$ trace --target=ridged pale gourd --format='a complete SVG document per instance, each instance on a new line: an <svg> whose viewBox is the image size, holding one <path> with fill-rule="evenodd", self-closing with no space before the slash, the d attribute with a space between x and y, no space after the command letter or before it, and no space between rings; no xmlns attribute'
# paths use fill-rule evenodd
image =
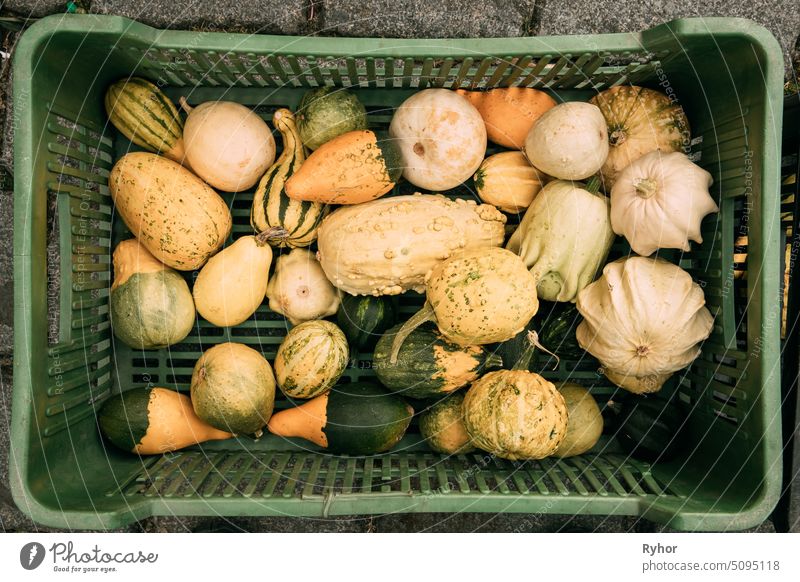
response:
<svg viewBox="0 0 800 582"><path fill-rule="evenodd" d="M554 454L567 434L568 410L564 399L553 384L538 374L527 370L534 350L535 336L530 344L512 370L491 371L472 384L465 396L463 406L465 426L473 444L483 450L509 460L534 460L544 458Z"/></svg>
<svg viewBox="0 0 800 582"><path fill-rule="evenodd" d="M331 389L346 369L349 359L349 351L347 341L342 331L333 323L321 320L301 323L290 330L279 347L274 362L274 369L278 385L285 395L292 398L307 399L315 397Z"/></svg>
<svg viewBox="0 0 800 582"><path fill-rule="evenodd" d="M169 346L181 341L190 333L195 321L195 306L187 284L181 275L157 260L134 238L119 242L113 254L114 276L110 294L110 318L115 336L125 344L135 349L156 349Z"/></svg>
<svg viewBox="0 0 800 582"><path fill-rule="evenodd" d="M268 169L261 179L256 190L251 211L251 224L258 233L273 228L281 228L270 240L270 244L277 247L307 247L316 240L319 224L327 213L329 208L326 204L290 199L284 189L286 181L297 172L306 158L304 146L300 139L294 116L290 110L281 107L273 114L273 124L281 133L283 140L283 149L276 163Z"/></svg>
<svg viewBox="0 0 800 582"><path fill-rule="evenodd" d="M415 194L387 198L367 203L337 209L324 219L319 231L318 243L320 263L328 278L336 287L353 295L398 295L408 290L425 291L425 277L435 265L462 250L500 246L503 242L506 217L494 207L460 199L453 200L440 195Z"/></svg>
<svg viewBox="0 0 800 582"><path fill-rule="evenodd" d="M220 327L228 327L237 325L248 319L262 303L267 289L272 258L272 250L268 242L273 231L266 231L258 235L248 235L240 237L232 244L211 258L201 270L194 284L193 294L198 313L209 322Z"/></svg>
<svg viewBox="0 0 800 582"><path fill-rule="evenodd" d="M215 428L237 434L253 434L258 437L272 415L275 397L275 378L269 362L256 350L240 343L227 342L215 346L205 351L194 367L191 382L191 398L194 410L198 417Z"/></svg>
<svg viewBox="0 0 800 582"><path fill-rule="evenodd" d="M125 155L114 165L109 177L109 187L116 210L132 233L158 260L177 270L196 270L222 247L232 228L232 218L227 204L218 194L194 174L175 162L154 154L142 152L133 152Z"/></svg>
<svg viewBox="0 0 800 582"><path fill-rule="evenodd" d="M183 122L176 107L156 85L145 79L137 77L131 77L114 82L107 90L104 101L106 112L112 124L127 138L135 144L151 152L161 154L179 163L183 162L185 153L183 143Z"/></svg>
<svg viewBox="0 0 800 582"><path fill-rule="evenodd" d="M672 374L691 364L700 353L700 343L712 333L714 318L705 306L704 291L685 270L664 260L633 256L606 264L602 276L579 293L577 307L584 319L576 329L578 343L601 362L604 375L615 384L634 393L657 392Z"/></svg>
<svg viewBox="0 0 800 582"><path fill-rule="evenodd" d="M155 387L133 389L109 398L102 406L98 414L98 424L102 433L109 441L120 449L142 455L161 454L209 441L233 438L233 434L215 428L202 421L194 412L191 401L188 396L167 388Z"/></svg>
<svg viewBox="0 0 800 582"><path fill-rule="evenodd" d="M690 144L690 129L687 117L679 103L660 91L632 85L619 85L605 90L592 97L590 102L599 108L607 124L609 148L608 155L601 169L604 187L607 191L612 188L618 177L620 172L642 156L650 152L657 151L664 153L687 150Z"/></svg>
<svg viewBox="0 0 800 582"><path fill-rule="evenodd" d="M438 264L427 277L427 300L424 306L404 324L393 340L390 362L396 363L402 345L411 332L426 321L435 321L443 337L449 341L460 346L484 345L509 340L521 331L536 313L538 306L535 280L519 257L508 250L497 248L466 251Z"/></svg>
<svg viewBox="0 0 800 582"><path fill-rule="evenodd" d="M508 242L507 248L520 256L537 282L537 291L540 299L551 301L575 301L577 294L593 280L605 262L615 236L611 226L608 198L596 192L597 179L589 187L578 183L557 180L546 185L526 212L519 226Z"/></svg>

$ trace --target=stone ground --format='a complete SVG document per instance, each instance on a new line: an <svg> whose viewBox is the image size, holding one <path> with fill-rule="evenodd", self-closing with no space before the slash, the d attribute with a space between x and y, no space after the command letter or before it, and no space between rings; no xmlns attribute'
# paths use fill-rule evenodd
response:
<svg viewBox="0 0 800 582"><path fill-rule="evenodd" d="M633 3L622 0L598 0L594 3L575 0L382 0L302 0L231 2L188 0L147 0L139 3L122 0L80 0L72 4L80 11L127 16L159 28L195 29L278 34L389 37L493 37L638 31L681 16L736 16L749 18L771 30L784 50L788 83L798 82L791 64L800 31L800 7L795 0L757 0L731 2L724 0L649 0ZM562 531L647 532L661 529L648 522L631 518L463 514L454 515L426 514L314 520L279 518L220 519L159 517L147 519L132 527L131 531L333 531L516 531L545 532ZM42 530L17 510L8 491L9 434L12 373L12 185L13 173L11 147L13 135L8 94L11 52L15 35L3 33L0 66L0 126L2 130L0 157L0 531L33 531ZM0 22L12 27L24 19L65 12L68 2L49 0L0 0ZM775 531L769 520L753 531Z"/></svg>

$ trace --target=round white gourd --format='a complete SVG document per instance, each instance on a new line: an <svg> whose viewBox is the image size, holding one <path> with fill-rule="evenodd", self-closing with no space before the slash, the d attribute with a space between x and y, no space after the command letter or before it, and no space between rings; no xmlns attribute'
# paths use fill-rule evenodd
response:
<svg viewBox="0 0 800 582"><path fill-rule="evenodd" d="M182 97L181 105L189 114L185 123L183 136L187 160L192 170L209 185L222 191L237 192L251 188L275 161L276 146L272 133L266 123L249 108L234 102L206 102L192 109Z"/></svg>
<svg viewBox="0 0 800 582"><path fill-rule="evenodd" d="M665 153L654 151L637 159L621 172L611 191L611 206L610 215L611 225L615 233L626 237L634 252L646 257L660 248L671 248L690 251L690 240L702 244L701 223L706 215L720 210L708 192L713 180L710 173L692 162L686 155L680 152Z"/></svg>
<svg viewBox="0 0 800 582"><path fill-rule="evenodd" d="M294 325L307 321L323 318L335 314L340 304L339 293L326 277L314 254L305 249L298 248L285 255L280 256L275 263L275 270L268 284L266 295L269 300L269 306L272 311L282 314Z"/></svg>
<svg viewBox="0 0 800 582"><path fill-rule="evenodd" d="M603 165L608 155L609 148L606 122L599 108L592 104L580 102L568 102L557 105L543 114L533 126L526 139L524 150L532 165L549 175L565 180L581 180L596 174Z"/></svg>
<svg viewBox="0 0 800 582"><path fill-rule="evenodd" d="M485 124L478 110L463 96L447 89L428 89L416 93L401 104L393 116L388 133L397 140L402 152L404 163L403 177L416 186L432 191L441 191L453 188L470 178L482 163L486 149L487 139Z"/></svg>

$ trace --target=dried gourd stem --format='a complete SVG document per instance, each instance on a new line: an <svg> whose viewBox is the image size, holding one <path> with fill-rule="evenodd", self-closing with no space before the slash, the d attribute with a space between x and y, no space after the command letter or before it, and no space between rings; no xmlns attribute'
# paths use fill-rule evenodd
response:
<svg viewBox="0 0 800 582"><path fill-rule="evenodd" d="M536 348L538 348L556 359L556 364L553 369L556 369L560 363L560 358L554 353L545 348L539 341L537 332L532 330L527 333L526 338L529 344L515 364L512 370L528 370L529 368L530 361Z"/></svg>
<svg viewBox="0 0 800 582"><path fill-rule="evenodd" d="M634 187L638 196L646 200L656 194L658 187L657 183L651 179L642 179L635 183Z"/></svg>
<svg viewBox="0 0 800 582"><path fill-rule="evenodd" d="M255 239L258 246L263 246L271 242L285 240L288 236L288 231L281 227L271 227L256 235Z"/></svg>
<svg viewBox="0 0 800 582"><path fill-rule="evenodd" d="M195 108L191 106L190 106L185 96L181 96L179 99L179 103L182 109L188 114Z"/></svg>
<svg viewBox="0 0 800 582"><path fill-rule="evenodd" d="M392 365L396 364L401 347L409 335L417 328L428 321L433 321L435 318L434 310L427 301L424 306L419 311L406 321L396 335L393 342L389 360Z"/></svg>

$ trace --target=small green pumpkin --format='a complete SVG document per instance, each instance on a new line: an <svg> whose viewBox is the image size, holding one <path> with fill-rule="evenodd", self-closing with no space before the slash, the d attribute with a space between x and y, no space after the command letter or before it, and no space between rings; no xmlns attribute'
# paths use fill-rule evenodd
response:
<svg viewBox="0 0 800 582"><path fill-rule="evenodd" d="M337 315L337 323L344 333L351 347L363 352L373 349L381 335L396 322L396 311L392 298L387 296L353 296L346 293L342 298Z"/></svg>
<svg viewBox="0 0 800 582"><path fill-rule="evenodd" d="M195 321L195 305L187 284L182 276L156 259L134 238L120 242L113 254L113 260L115 277L110 291L110 317L114 335L125 344L135 349L159 349L180 342L190 333Z"/></svg>
<svg viewBox="0 0 800 582"><path fill-rule="evenodd" d="M447 454L459 454L471 452L476 449L471 442L464 423L463 410L464 391L459 391L441 400L421 413L419 417L419 426L421 434L431 448L435 451Z"/></svg>
<svg viewBox="0 0 800 582"><path fill-rule="evenodd" d="M297 124L303 144L311 150L315 150L325 143L340 135L351 131L367 129L366 109L353 92L345 89L328 86L311 89L302 98L297 113Z"/></svg>
<svg viewBox="0 0 800 582"><path fill-rule="evenodd" d="M501 366L502 360L482 346L472 346L462 347L448 341L441 335L432 323L428 322L410 332L400 348L396 362L391 361L392 346L397 333L402 329L401 324L389 329L378 341L373 354L373 365L379 381L390 390L408 397L417 398L432 397L452 392L467 385L477 379L485 370Z"/></svg>
<svg viewBox="0 0 800 582"><path fill-rule="evenodd" d="M278 385L285 395L293 398L310 399L330 390L341 376L348 365L349 355L347 341L342 331L333 323L322 320L312 320L298 325L289 331L278 349L274 364Z"/></svg>

